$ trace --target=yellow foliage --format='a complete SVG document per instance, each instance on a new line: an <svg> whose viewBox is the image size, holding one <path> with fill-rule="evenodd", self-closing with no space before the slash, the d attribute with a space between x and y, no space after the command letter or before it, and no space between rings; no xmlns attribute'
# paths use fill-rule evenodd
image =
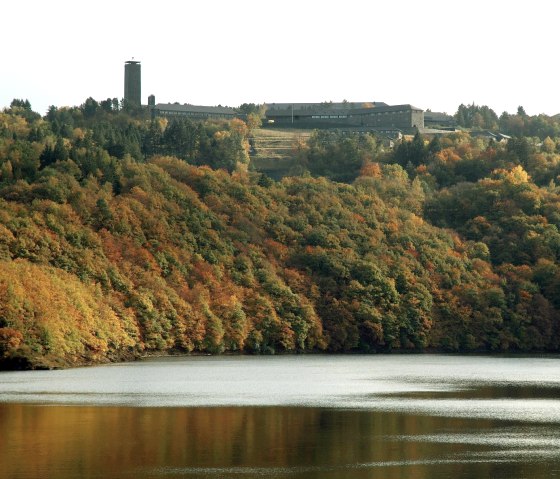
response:
<svg viewBox="0 0 560 479"><path fill-rule="evenodd" d="M248 133L248 129L247 124L242 120L237 118L230 121L229 124L231 130L236 132L240 134L244 137L246 137Z"/></svg>
<svg viewBox="0 0 560 479"><path fill-rule="evenodd" d="M548 135L543 142L542 146L542 150L547 153L552 153L556 150L556 144Z"/></svg>
<svg viewBox="0 0 560 479"><path fill-rule="evenodd" d="M0 113L0 127L11 132L16 134L17 137L25 137L29 134L30 128L26 120L22 116L16 115L11 115L4 113Z"/></svg>
<svg viewBox="0 0 560 479"><path fill-rule="evenodd" d="M220 141L222 141L230 136L230 132L225 130L219 130L215 132L213 136L215 140Z"/></svg>
<svg viewBox="0 0 560 479"><path fill-rule="evenodd" d="M54 268L36 265L23 260L0 261L0 315L9 328L22 333L22 340L9 343L13 350L7 353L16 353L22 346L31 351L31 360L48 366L57 365L62 361L71 364L76 362L99 361L107 358L107 354L114 347L125 349L134 345L134 340L125 330L125 326L117 314L107 303L106 299L96 287L82 283L77 277Z"/></svg>
<svg viewBox="0 0 560 479"><path fill-rule="evenodd" d="M493 175L497 176L497 177L502 179L506 182L512 185L518 185L528 183L530 179L529 175L520 164L514 167L510 170L500 169L493 171Z"/></svg>
<svg viewBox="0 0 560 479"><path fill-rule="evenodd" d="M81 128L75 128L73 131L73 138L76 140L83 140L85 137L85 133L83 129Z"/></svg>

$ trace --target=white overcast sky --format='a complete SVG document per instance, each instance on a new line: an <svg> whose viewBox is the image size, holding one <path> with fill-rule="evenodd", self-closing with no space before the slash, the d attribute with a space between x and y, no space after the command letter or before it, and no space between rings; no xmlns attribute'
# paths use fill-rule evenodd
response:
<svg viewBox="0 0 560 479"><path fill-rule="evenodd" d="M369 0L194 0L4 0L0 6L0 110L16 98L29 99L34 110L44 115L49 105L64 106L80 105L88 96L100 100L123 96L124 61L134 58L142 63L142 102L147 103L148 94L156 95L156 101L235 106L245 102L383 101L389 104L409 103L421 108L454 113L460 103L488 105L500 115L503 111L514 113L521 104L529 114L560 114L559 3L554 0L468 0L381 1Z"/></svg>

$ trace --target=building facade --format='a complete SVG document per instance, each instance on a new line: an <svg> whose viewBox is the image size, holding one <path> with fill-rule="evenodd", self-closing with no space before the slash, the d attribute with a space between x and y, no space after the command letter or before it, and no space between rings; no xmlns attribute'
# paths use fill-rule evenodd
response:
<svg viewBox="0 0 560 479"><path fill-rule="evenodd" d="M455 128L457 125L456 119L452 116L442 112L438 112L426 111L424 114L424 122L426 128L433 128L437 127L442 128Z"/></svg>
<svg viewBox="0 0 560 479"><path fill-rule="evenodd" d="M366 108L353 110L349 120L359 125L380 128L397 128L405 130L416 129L420 129L424 128L424 114L423 110L408 104L402 105L386 106L375 108Z"/></svg>
<svg viewBox="0 0 560 479"><path fill-rule="evenodd" d="M141 66L139 61L130 60L125 63L124 98L125 102L137 106L141 106Z"/></svg>
<svg viewBox="0 0 560 479"><path fill-rule="evenodd" d="M172 103L165 104L159 103L152 108L152 116L161 116L169 118L187 118L195 120L216 119L232 119L238 116L236 112L233 108L218 106L202 106L186 104Z"/></svg>
<svg viewBox="0 0 560 479"><path fill-rule="evenodd" d="M267 123L282 126L289 126L303 128L336 128L363 127L375 129L399 129L405 131L424 128L424 111L409 104L391 106L381 102L365 102L353 103L343 102L344 103L286 104L273 104L267 105L266 116Z"/></svg>

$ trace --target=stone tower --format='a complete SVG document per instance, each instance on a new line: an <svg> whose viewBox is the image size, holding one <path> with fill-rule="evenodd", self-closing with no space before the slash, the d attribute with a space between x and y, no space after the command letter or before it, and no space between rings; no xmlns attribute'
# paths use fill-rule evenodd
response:
<svg viewBox="0 0 560 479"><path fill-rule="evenodd" d="M141 106L141 66L139 61L130 60L125 62L124 98L124 101L132 105Z"/></svg>

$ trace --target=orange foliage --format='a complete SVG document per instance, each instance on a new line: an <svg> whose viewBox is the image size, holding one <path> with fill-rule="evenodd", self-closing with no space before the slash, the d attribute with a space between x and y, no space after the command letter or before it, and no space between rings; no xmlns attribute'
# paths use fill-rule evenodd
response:
<svg viewBox="0 0 560 479"><path fill-rule="evenodd" d="M382 172L381 167L379 163L367 163L361 168L360 172L360 176L368 177L381 178L382 176Z"/></svg>
<svg viewBox="0 0 560 479"><path fill-rule="evenodd" d="M454 163L461 161L461 156L455 152L454 148L446 148L436 153L435 157L439 161L445 164Z"/></svg>

